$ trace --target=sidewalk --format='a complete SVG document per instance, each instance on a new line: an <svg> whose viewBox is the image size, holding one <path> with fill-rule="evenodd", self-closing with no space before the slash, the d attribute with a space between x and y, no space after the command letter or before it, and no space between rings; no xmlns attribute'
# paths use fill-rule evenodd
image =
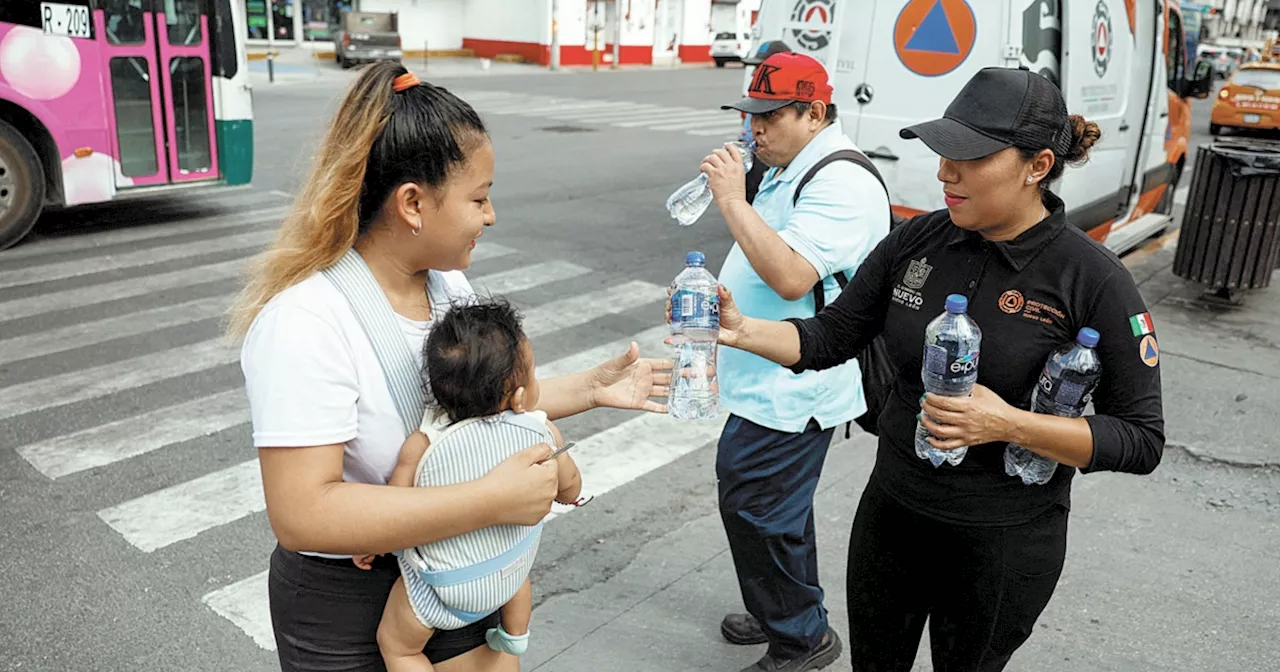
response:
<svg viewBox="0 0 1280 672"><path fill-rule="evenodd" d="M425 68L422 59L405 59L403 65L421 77L433 80L466 77L495 76L519 76L543 74L559 74L544 67L530 64L511 63L491 61L486 65L484 59L471 58L434 57L427 59ZM276 84L312 83L329 81L348 82L354 79L359 69L342 70L335 62L314 59L309 57L305 58L276 59L272 65L274 69L274 83L270 80L267 60L249 61L249 72L254 86L269 86ZM563 70L559 73L566 73L570 70Z"/></svg>
<svg viewBox="0 0 1280 672"><path fill-rule="evenodd" d="M468 77L546 75L562 75L593 72L592 65L564 66L557 70L533 63L513 63L481 58L449 56L430 56L424 60L420 57L411 57L401 60L404 66L424 78L432 80ZM254 58L247 63L253 86L266 86L329 81L348 82L356 76L358 69L343 70L331 59L315 58L309 49L275 49L280 54L270 63L275 75L272 82L268 61L261 57L265 49L252 51ZM666 65L632 65L624 63L617 72L662 69L709 69L711 63L697 63ZM599 72L611 72L610 64L600 63Z"/></svg>
<svg viewBox="0 0 1280 672"><path fill-rule="evenodd" d="M1108 473L1077 477L1074 487L1069 554L1060 586L1031 639L1015 657L1009 669L1032 672L1256 671L1275 670L1275 628L1280 622L1280 550L1280 438L1274 428L1280 390L1280 285L1251 295L1241 308L1211 308L1199 300L1200 289L1171 275L1175 236L1137 255L1133 272L1147 298L1161 344L1168 445L1161 468L1148 477ZM717 627L724 613L743 609L714 500L714 477L703 455L704 483L693 505L701 514L645 546L610 578L579 592L542 597L534 615L531 646L521 669L545 672L740 670L761 656L765 647L734 647L722 640ZM832 445L817 501L817 524L823 581L832 625L847 639L844 572L849 528L874 457L874 441L864 435ZM573 549L555 560L558 568L596 549ZM914 669L929 671L927 633ZM604 548L626 544L622 535L597 541ZM549 528L543 548L553 548L561 535ZM849 670L847 653L828 670ZM601 519L583 519L575 527L591 526ZM644 498L643 483L630 496ZM619 515L612 512L590 512L590 516Z"/></svg>

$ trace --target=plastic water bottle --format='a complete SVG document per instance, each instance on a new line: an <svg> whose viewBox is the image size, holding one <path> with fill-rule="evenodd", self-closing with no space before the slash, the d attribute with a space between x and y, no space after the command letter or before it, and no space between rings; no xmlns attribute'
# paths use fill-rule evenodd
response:
<svg viewBox="0 0 1280 672"><path fill-rule="evenodd" d="M1074 418L1082 416L1101 378L1102 368L1100 359L1095 349L1100 337L1096 330L1086 327L1079 331L1075 342L1065 344L1053 352L1047 360L1031 399L1031 411L1038 413ZM1052 478L1058 463L1011 442L1006 448L1004 459L1006 473L1011 476L1019 476L1025 485L1045 484Z"/></svg>
<svg viewBox="0 0 1280 672"><path fill-rule="evenodd" d="M927 392L940 396L959 397L969 396L977 380L981 339L981 330L967 314L968 299L959 293L947 296L944 312L926 326L922 374L922 381ZM929 434L922 422L918 422L915 437L915 451L919 458L928 460L936 467L946 462L954 466L962 462L967 453L966 447L948 451L938 450L928 443Z"/></svg>
<svg viewBox="0 0 1280 672"><path fill-rule="evenodd" d="M671 216L682 226L690 226L701 217L712 202L714 198L708 184L707 174L699 172L698 176L673 193L666 202L666 206ZM740 141L736 143L743 157L745 171L749 171L753 164L754 141L746 143Z"/></svg>
<svg viewBox="0 0 1280 672"><path fill-rule="evenodd" d="M714 420L718 413L718 389L715 370L720 316L716 278L705 268L705 257L701 252L691 251L686 256L686 268L673 280L669 322L675 354L673 382L668 402L669 414L673 417L684 420Z"/></svg>

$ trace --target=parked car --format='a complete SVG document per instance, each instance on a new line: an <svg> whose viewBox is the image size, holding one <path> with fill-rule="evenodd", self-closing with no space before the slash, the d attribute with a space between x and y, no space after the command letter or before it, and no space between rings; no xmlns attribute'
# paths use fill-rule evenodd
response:
<svg viewBox="0 0 1280 672"><path fill-rule="evenodd" d="M1239 48L1204 45L1200 49L1199 58L1210 62L1213 66L1214 76L1218 78L1227 78L1240 66L1244 57L1244 50Z"/></svg>
<svg viewBox="0 0 1280 672"><path fill-rule="evenodd" d="M398 15L393 12L342 12L339 23L332 32L335 46L335 60L342 68L347 69L358 63L385 60L400 60L402 56L402 44L398 29Z"/></svg>
<svg viewBox="0 0 1280 672"><path fill-rule="evenodd" d="M1280 63L1269 63L1260 62L1244 65L1233 74L1219 93L1211 113L1210 133L1217 136L1223 128L1243 128L1273 130L1280 130Z"/></svg>
<svg viewBox="0 0 1280 672"><path fill-rule="evenodd" d="M741 62L747 56L752 39L748 33L720 32L715 35L710 49L710 53L717 67L724 67L727 62Z"/></svg>

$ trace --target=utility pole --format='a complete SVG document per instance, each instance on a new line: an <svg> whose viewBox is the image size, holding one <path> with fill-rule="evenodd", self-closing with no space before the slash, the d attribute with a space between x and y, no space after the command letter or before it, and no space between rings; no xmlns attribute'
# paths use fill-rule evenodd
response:
<svg viewBox="0 0 1280 672"><path fill-rule="evenodd" d="M551 0L551 14L552 18L551 29L551 41L550 70L560 70L560 43L558 31L558 8L559 4L558 0Z"/></svg>
<svg viewBox="0 0 1280 672"><path fill-rule="evenodd" d="M612 69L616 70L620 68L621 58L621 43L623 39L623 23L622 0L614 0L615 14L615 24L613 50L613 58Z"/></svg>

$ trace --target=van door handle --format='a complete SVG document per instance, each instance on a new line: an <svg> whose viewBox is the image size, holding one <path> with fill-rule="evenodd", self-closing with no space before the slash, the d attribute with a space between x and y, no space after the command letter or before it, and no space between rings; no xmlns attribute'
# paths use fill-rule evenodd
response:
<svg viewBox="0 0 1280 672"><path fill-rule="evenodd" d="M899 157L887 150L882 151L876 150L866 152L866 154L869 158L873 158L894 161L898 161Z"/></svg>
<svg viewBox="0 0 1280 672"><path fill-rule="evenodd" d="M1117 129L1121 132L1125 132L1129 130L1130 126L1127 122L1123 122L1121 126Z"/></svg>

